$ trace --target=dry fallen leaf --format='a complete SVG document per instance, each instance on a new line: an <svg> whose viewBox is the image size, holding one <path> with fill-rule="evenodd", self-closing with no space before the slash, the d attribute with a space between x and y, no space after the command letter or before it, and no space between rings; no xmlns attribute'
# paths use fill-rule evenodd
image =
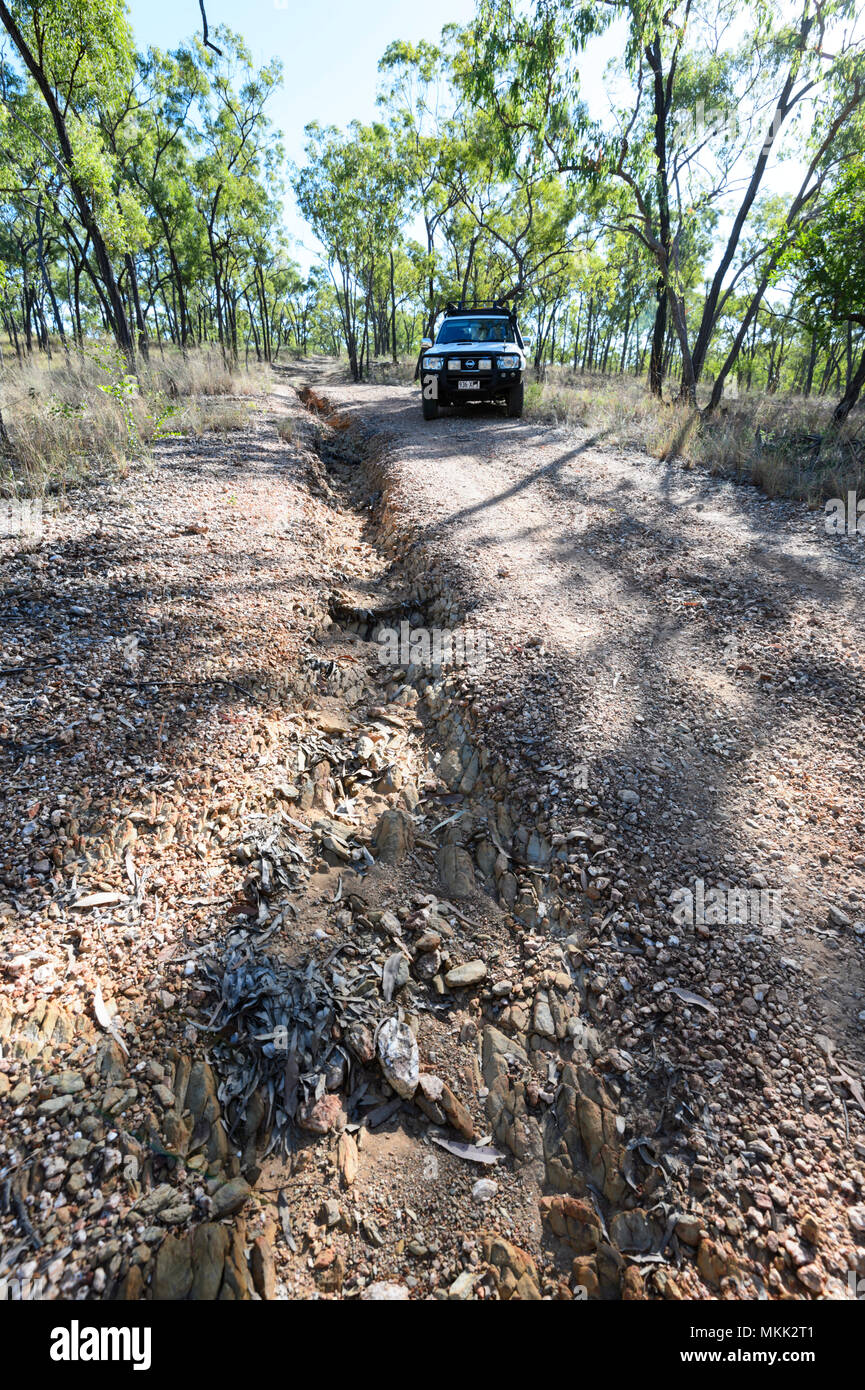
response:
<svg viewBox="0 0 865 1390"><path fill-rule="evenodd" d="M73 909L83 909L116 904L125 901L124 896L116 892L97 892L78 899L71 905Z"/></svg>
<svg viewBox="0 0 865 1390"><path fill-rule="evenodd" d="M489 1146L483 1146L444 1139L437 1136L430 1136L432 1142L448 1152L467 1161L485 1164L493 1164L505 1159L506 1154Z"/></svg>
<svg viewBox="0 0 865 1390"><path fill-rule="evenodd" d="M97 1021L103 1029L111 1034L126 1056L130 1055L123 1039L116 1019L110 1015L104 1001L101 990L101 986L97 984L93 1002L94 1011Z"/></svg>
<svg viewBox="0 0 865 1390"><path fill-rule="evenodd" d="M713 1014L717 1015L719 1011L716 1006L702 996L682 988L670 986L668 991L677 997L683 1002L690 1005L701 1008Z"/></svg>

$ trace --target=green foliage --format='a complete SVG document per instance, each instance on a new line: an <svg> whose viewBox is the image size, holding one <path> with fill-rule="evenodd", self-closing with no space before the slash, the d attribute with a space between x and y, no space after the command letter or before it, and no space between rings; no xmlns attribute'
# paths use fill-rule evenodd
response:
<svg viewBox="0 0 865 1390"><path fill-rule="evenodd" d="M295 309L309 288L290 256L282 224L282 147L267 115L269 101L282 76L276 60L257 70L241 37L225 29L218 31L219 56L196 40L171 53L135 54L124 7L117 3L0 5L0 17L12 40L0 58L0 140L4 175L0 184L0 311L9 340L19 351L50 350L52 338L87 340L107 329L115 338L131 374L136 347L144 350L166 337L184 347L216 339L228 361L253 352L269 361L295 337L304 316Z"/></svg>
<svg viewBox="0 0 865 1390"><path fill-rule="evenodd" d="M224 363L318 350L345 355L356 378L400 357L412 364L445 299L508 294L518 306L540 376L548 365L648 376L657 395L674 376L689 403L711 383L716 404L725 380L737 388L833 390L849 382L864 344L862 126L865 62L854 0L751 0L745 25L732 0L527 0L480 0L472 24L444 28L439 43L392 41L381 58L377 119L345 129L310 124L302 167L288 169L268 111L282 72L276 59L258 68L241 36L223 27L214 36L219 55L196 38L170 52L136 53L122 0L0 0L0 18L10 39L0 58L0 317L10 349L23 357L111 334L121 355L106 388L130 431L139 414L129 385L168 340L183 351L215 343ZM292 258L281 216L287 181L321 248L320 263L304 275ZM582 77L611 32L620 38L606 78L607 108L588 102ZM769 160L805 171L800 189L782 198L765 192ZM180 391L170 373L164 390Z"/></svg>
<svg viewBox="0 0 865 1390"><path fill-rule="evenodd" d="M803 225L782 260L778 271L792 276L799 290L799 301L814 326L826 319L833 323L853 323L865 327L865 160L860 153L844 163L827 199L816 216Z"/></svg>

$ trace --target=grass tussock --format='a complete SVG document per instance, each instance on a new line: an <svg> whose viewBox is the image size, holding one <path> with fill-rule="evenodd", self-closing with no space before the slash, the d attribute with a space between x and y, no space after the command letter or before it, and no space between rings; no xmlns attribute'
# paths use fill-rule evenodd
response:
<svg viewBox="0 0 865 1390"><path fill-rule="evenodd" d="M834 428L831 417L835 399L753 393L725 401L714 415L706 419L687 405L650 395L644 381L626 376L605 376L550 369L543 381L529 384L526 394L526 416L564 426L580 426L602 435L602 443L645 450L658 459L677 458L686 466L697 466L717 475L754 483L770 496L788 496L816 503L865 485L865 433L861 404L841 429Z"/></svg>
<svg viewBox="0 0 865 1390"><path fill-rule="evenodd" d="M386 359L378 359L371 362L364 378L368 382L378 385L412 385L415 377L416 363L416 357L409 359L402 359L396 363Z"/></svg>
<svg viewBox="0 0 865 1390"><path fill-rule="evenodd" d="M267 369L261 363L248 366L227 365L221 353L215 349L189 350L185 355L175 350L161 354L151 350L149 363L139 363L139 376L143 389L148 395L173 399L189 397L252 397L264 390L267 380Z"/></svg>
<svg viewBox="0 0 865 1390"><path fill-rule="evenodd" d="M21 363L7 355L0 368L0 404L9 442L0 449L0 496L35 496L60 491L94 473L114 471L122 474L132 461L146 455L154 440L174 434L200 435L213 431L239 431L248 421L251 398L264 389L265 374L262 368L227 368L218 351L152 353L149 363L140 358L135 376L128 371L123 358L110 346L95 345L68 355L55 351L51 359L37 356Z"/></svg>
<svg viewBox="0 0 865 1390"><path fill-rule="evenodd" d="M165 421L157 437L167 437L173 435L185 435L200 437L208 433L221 433L242 430L249 421L250 409L248 403L213 399L188 400Z"/></svg>

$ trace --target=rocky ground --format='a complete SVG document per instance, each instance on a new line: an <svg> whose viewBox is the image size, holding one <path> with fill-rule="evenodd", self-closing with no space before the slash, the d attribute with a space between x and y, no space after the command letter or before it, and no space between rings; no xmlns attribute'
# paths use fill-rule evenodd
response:
<svg viewBox="0 0 865 1390"><path fill-rule="evenodd" d="M150 467L67 499L38 541L2 541L3 637L0 744L5 791L0 895L0 1279L46 1298L846 1298L865 1269L865 862L862 831L862 661L856 645L861 546L825 537L820 516L599 441L465 409L425 425L409 388L348 387L307 366L280 378L242 434L161 443ZM410 660L381 664L381 632L468 627L484 636L486 661L440 672ZM683 910L698 879L710 890L772 889L766 921Z"/></svg>

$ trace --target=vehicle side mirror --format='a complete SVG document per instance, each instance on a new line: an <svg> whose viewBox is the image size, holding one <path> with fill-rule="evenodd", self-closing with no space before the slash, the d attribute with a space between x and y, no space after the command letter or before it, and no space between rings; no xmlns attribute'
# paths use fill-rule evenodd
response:
<svg viewBox="0 0 865 1390"><path fill-rule="evenodd" d="M432 339L428 337L423 337L421 340L421 351L428 349L432 347Z"/></svg>
<svg viewBox="0 0 865 1390"><path fill-rule="evenodd" d="M526 352L532 351L533 343L533 339L523 339L523 347Z"/></svg>

